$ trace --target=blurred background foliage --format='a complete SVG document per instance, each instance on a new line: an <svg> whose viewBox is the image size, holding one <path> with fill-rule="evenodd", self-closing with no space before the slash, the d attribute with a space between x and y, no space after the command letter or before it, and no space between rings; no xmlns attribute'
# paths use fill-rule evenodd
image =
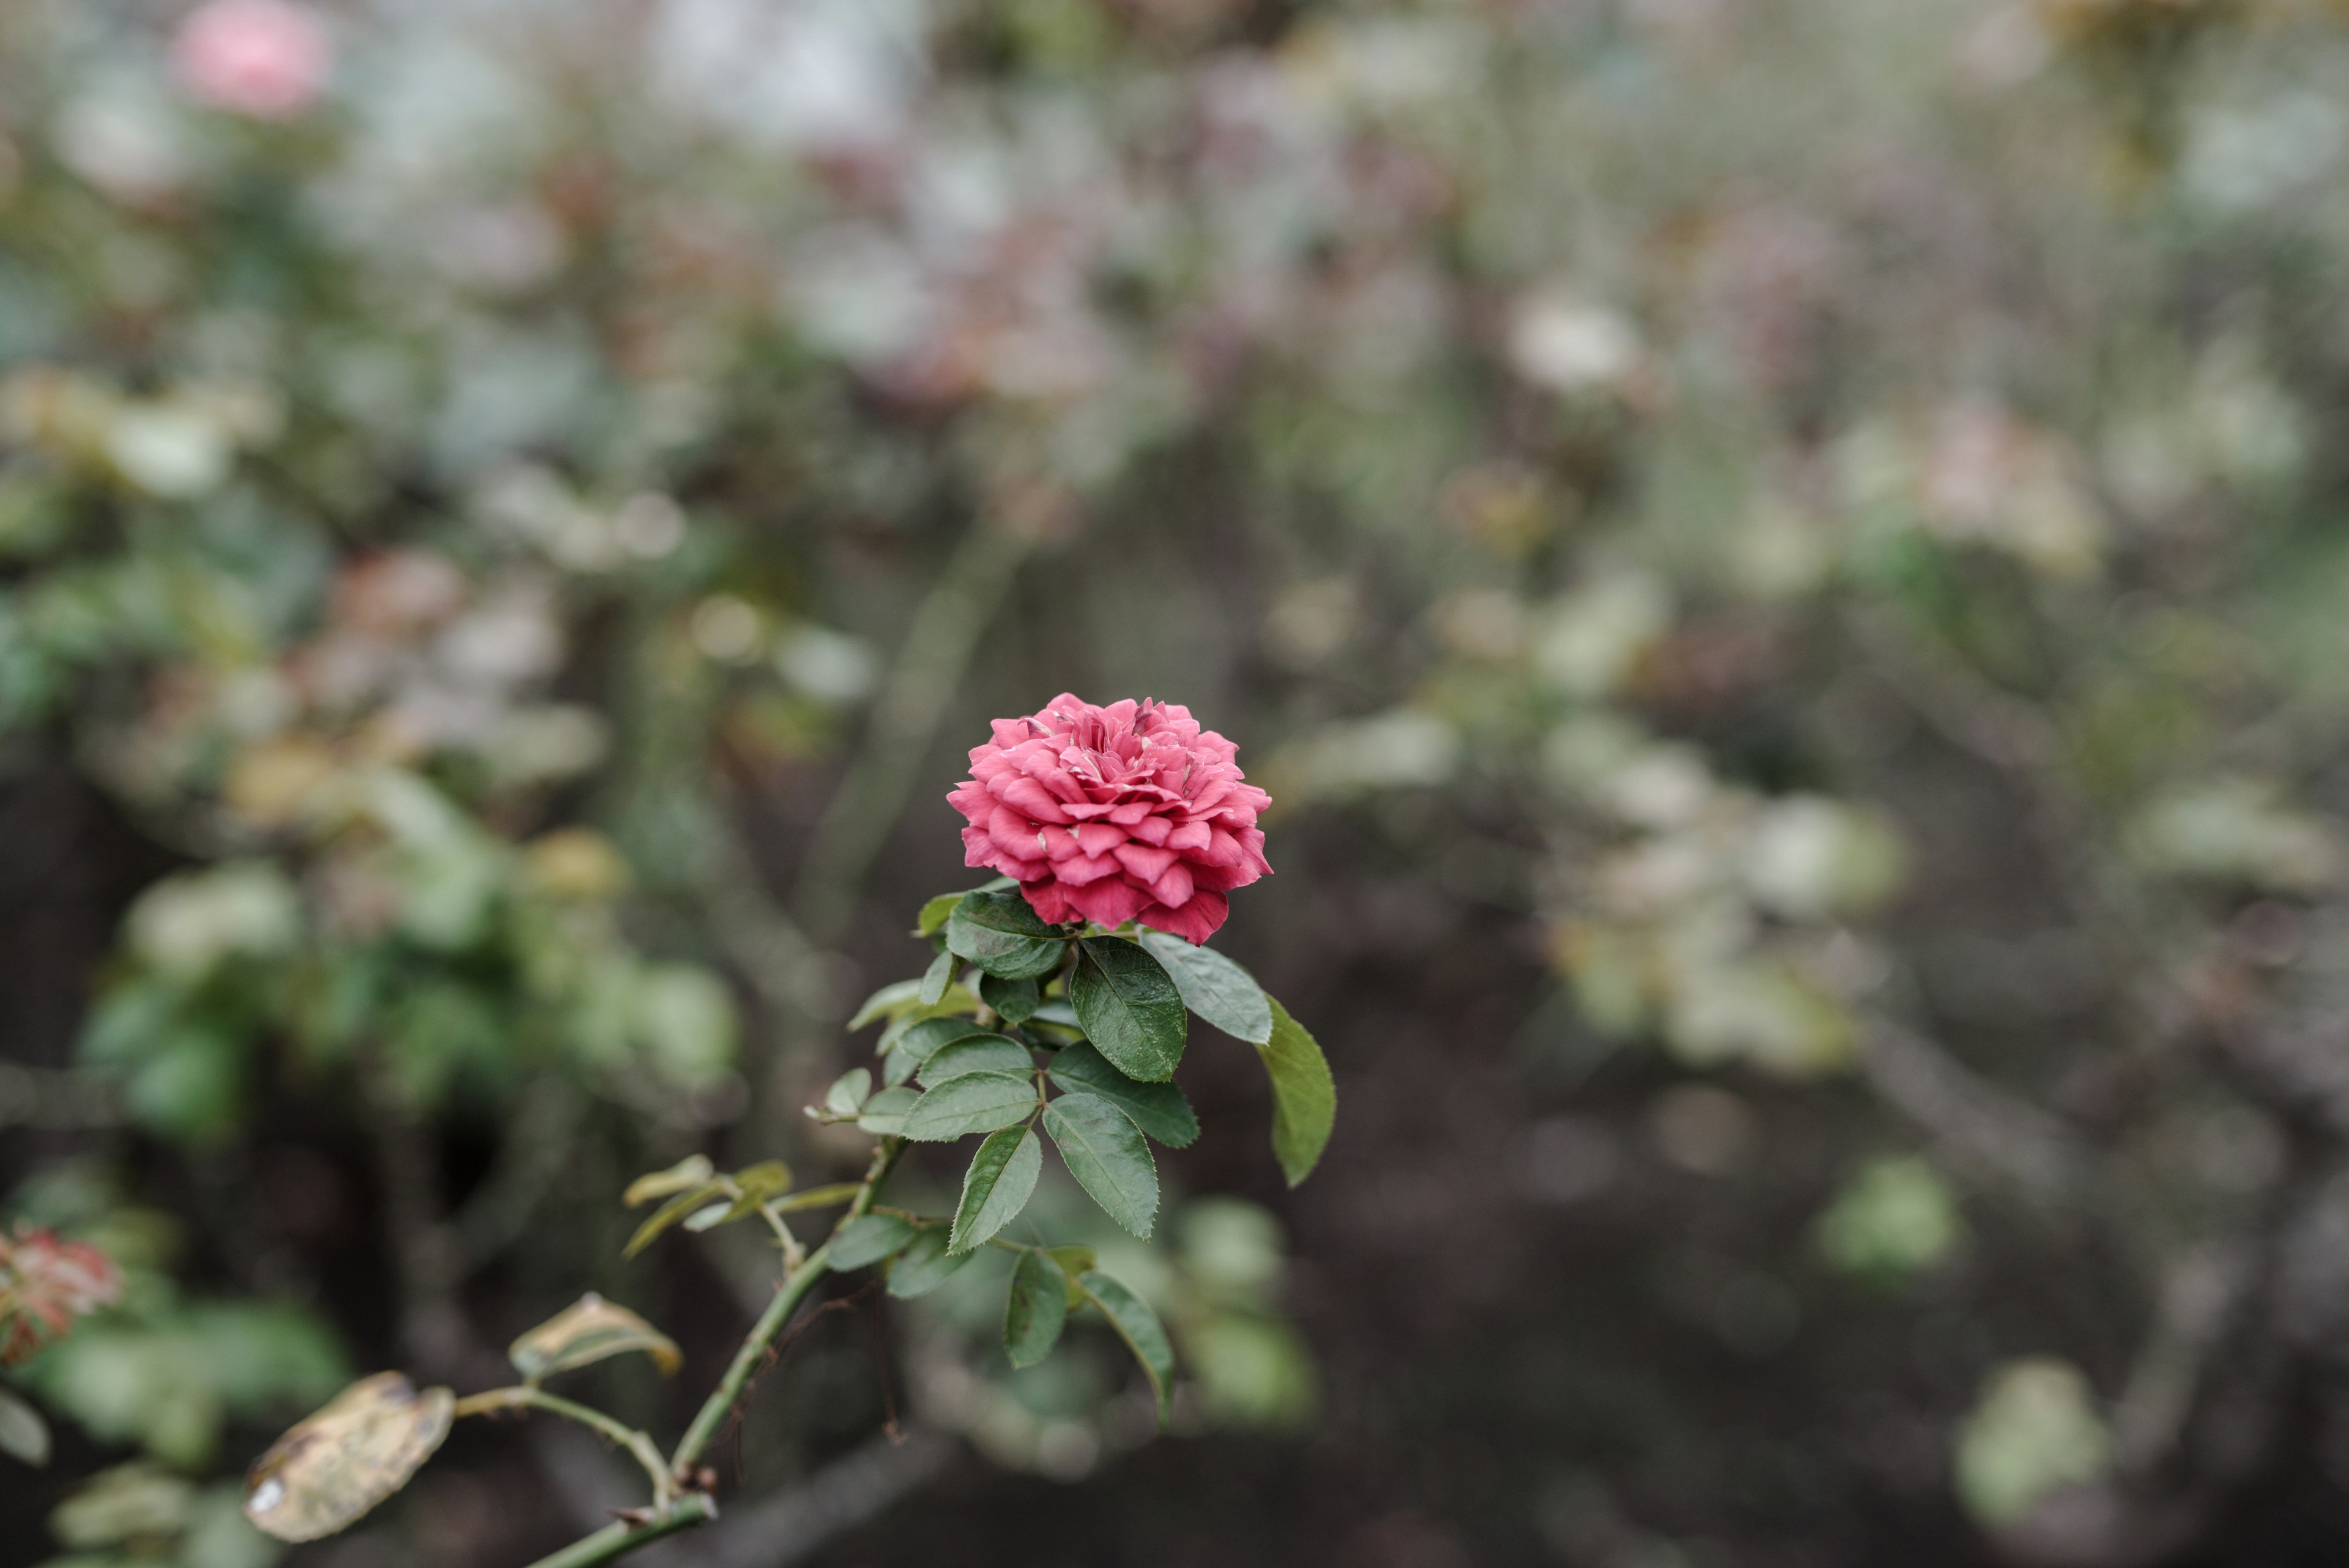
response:
<svg viewBox="0 0 2349 1568"><path fill-rule="evenodd" d="M856 1154L797 1115L868 1044L841 1027L866 991L907 971L917 901L968 884L942 796L986 721L1061 691L1187 701L1273 794L1272 859L1223 937L1330 1047L1346 1110L1323 1174L1292 1198L1261 1160L1262 1087L1246 1051L1193 1053L1207 1137L1178 1159L1172 1262L1116 1256L1174 1325L1189 1378L1166 1441L1111 1345L1013 1377L990 1348L986 1267L886 1321L868 1303L811 1327L745 1423L728 1525L660 1551L670 1563L986 1562L1711 1564L2335 1563L2349 1537L2349 1192L2347 528L2349 17L2317 0L366 0L243 12L264 54L220 63L174 0L6 0L0 29L0 1151L6 1215L104 1246L126 1273L121 1302L10 1376L58 1421L49 1469L0 1470L0 1561L232 1568L272 1561L226 1484L274 1431L357 1369L486 1385L502 1343L592 1285L676 1334L698 1379L771 1288L771 1262L719 1234L619 1263L625 1181L695 1150L823 1172ZM600 1521L616 1460L536 1426L468 1432L362 1532L286 1558L349 1568L519 1562ZM685 1397L615 1363L596 1391L633 1419L678 1419Z"/></svg>

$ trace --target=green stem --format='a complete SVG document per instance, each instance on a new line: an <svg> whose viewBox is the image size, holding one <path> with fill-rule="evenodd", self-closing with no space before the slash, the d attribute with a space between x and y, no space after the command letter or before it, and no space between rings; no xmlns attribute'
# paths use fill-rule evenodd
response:
<svg viewBox="0 0 2349 1568"><path fill-rule="evenodd" d="M716 1504L704 1494L694 1493L683 1497L666 1515L644 1523L616 1522L534 1563L530 1568L587 1568L616 1559L665 1536L717 1518Z"/></svg>
<svg viewBox="0 0 2349 1568"><path fill-rule="evenodd" d="M689 1483L694 1468L728 1417L775 1339L815 1284L829 1272L829 1239L786 1276L786 1281L744 1341L720 1383L701 1407L669 1461L670 1475L681 1483ZM903 1145L898 1139L885 1138L854 1199L834 1229L833 1235L867 1211L877 1188L894 1164Z"/></svg>
<svg viewBox="0 0 2349 1568"><path fill-rule="evenodd" d="M652 1479L655 1509L666 1511L675 1492L668 1469L647 1435L593 1408L527 1385L492 1389L458 1400L454 1413L459 1417L518 1407L536 1407L585 1425L631 1453Z"/></svg>

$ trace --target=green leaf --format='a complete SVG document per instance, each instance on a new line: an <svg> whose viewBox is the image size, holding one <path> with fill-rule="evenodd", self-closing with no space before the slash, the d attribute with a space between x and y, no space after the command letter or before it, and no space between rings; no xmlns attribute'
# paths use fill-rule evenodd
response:
<svg viewBox="0 0 2349 1568"><path fill-rule="evenodd" d="M699 1209L681 1221L682 1230L695 1233L704 1232L735 1218L745 1218L757 1208L755 1203L747 1203L740 1200L730 1201L722 1199Z"/></svg>
<svg viewBox="0 0 2349 1568"><path fill-rule="evenodd" d="M1026 1119L1036 1108L1038 1095L1034 1082L1024 1076L990 1071L957 1076L923 1095L906 1113L901 1135L915 1141L950 1141L973 1132L991 1132Z"/></svg>
<svg viewBox="0 0 2349 1568"><path fill-rule="evenodd" d="M550 1376L625 1354L642 1352L650 1356L664 1374L674 1374L682 1363L677 1345L636 1314L591 1293L565 1311L517 1338L509 1349L509 1359L527 1382L535 1383Z"/></svg>
<svg viewBox="0 0 2349 1568"><path fill-rule="evenodd" d="M892 1087L905 1082L929 1056L947 1044L977 1034L989 1033L966 1016L947 1016L923 1019L913 1023L893 1039L889 1034L884 1034L884 1081Z"/></svg>
<svg viewBox="0 0 2349 1568"><path fill-rule="evenodd" d="M916 1076L925 1087L935 1087L948 1079L972 1072L992 1071L1023 1075L1032 1072L1034 1062L1027 1048L1001 1035L990 1033L973 1033L939 1049L923 1064Z"/></svg>
<svg viewBox="0 0 2349 1568"><path fill-rule="evenodd" d="M1006 979L1031 978L1050 973L1061 961L1067 943L1040 919L1019 892L1007 891L968 894L954 910L944 927L948 949L987 972Z"/></svg>
<svg viewBox="0 0 2349 1568"><path fill-rule="evenodd" d="M1121 1282L1096 1270L1085 1272L1077 1282L1087 1299L1107 1318L1144 1371L1155 1394L1160 1425L1163 1428L1169 1414L1174 1367L1173 1349L1154 1311Z"/></svg>
<svg viewBox="0 0 2349 1568"><path fill-rule="evenodd" d="M867 1100L855 1124L860 1130L878 1136L897 1136L902 1134L905 1117L920 1097L918 1091L908 1087L894 1086L878 1092Z"/></svg>
<svg viewBox="0 0 2349 1568"><path fill-rule="evenodd" d="M1139 940L1162 963L1174 981L1187 1008L1209 1023L1237 1039L1260 1045L1269 1044L1273 1023L1270 1002L1263 989L1245 969L1221 953L1167 933L1146 929L1140 932Z"/></svg>
<svg viewBox="0 0 2349 1568"><path fill-rule="evenodd" d="M950 987L939 1003L926 1007L916 1005L893 1021L875 1040L875 1054L885 1054L895 1049L905 1036L925 1023L946 1020L959 1020L966 1028L978 1026L970 1020L981 1005L978 998L966 989Z"/></svg>
<svg viewBox="0 0 2349 1568"><path fill-rule="evenodd" d="M0 1451L33 1468L46 1467L51 1454L51 1438L47 1424L35 1408L5 1388L0 1388Z"/></svg>
<svg viewBox="0 0 2349 1568"><path fill-rule="evenodd" d="M918 913L914 935L927 938L936 935L944 927L954 909L967 895L959 892L936 896L926 901Z"/></svg>
<svg viewBox="0 0 2349 1568"><path fill-rule="evenodd" d="M747 1219L759 1212L762 1204L781 1199L791 1189L792 1175L789 1167L779 1159L760 1162L732 1174L730 1179L740 1193L730 1204L720 1202L697 1211L683 1220L684 1229L697 1232Z"/></svg>
<svg viewBox="0 0 2349 1568"><path fill-rule="evenodd" d="M845 1027L853 1033L885 1016L895 1016L918 1004L919 980L896 981L880 988L863 1003Z"/></svg>
<svg viewBox="0 0 2349 1568"><path fill-rule="evenodd" d="M1083 1030L1072 1008L1064 998L1051 998L1045 1001L1022 1024L1023 1032L1040 1039L1066 1042L1083 1038Z"/></svg>
<svg viewBox="0 0 2349 1568"><path fill-rule="evenodd" d="M843 1272L862 1268L893 1256L915 1239L916 1226L895 1215L864 1214L844 1225L830 1242L827 1256L831 1267Z"/></svg>
<svg viewBox="0 0 2349 1568"><path fill-rule="evenodd" d="M982 975L979 989L980 999L1007 1023L1016 1025L1025 1022L1042 1003L1041 990L1036 979L1006 980L993 975Z"/></svg>
<svg viewBox="0 0 2349 1568"><path fill-rule="evenodd" d="M854 1116L872 1090L872 1074L865 1067L857 1067L844 1074L828 1088L823 1104L827 1111L841 1116Z"/></svg>
<svg viewBox="0 0 2349 1568"><path fill-rule="evenodd" d="M945 1225L930 1224L920 1228L889 1270L887 1293L901 1299L914 1299L935 1289L968 1262L973 1254L948 1251L949 1232Z"/></svg>
<svg viewBox="0 0 2349 1568"><path fill-rule="evenodd" d="M1272 1002L1274 1027L1270 1044L1257 1047L1271 1082L1276 1101L1272 1144L1289 1187L1299 1185L1318 1163L1332 1132L1336 1103L1334 1082L1325 1057L1314 1038L1276 1002Z"/></svg>
<svg viewBox="0 0 2349 1568"><path fill-rule="evenodd" d="M1045 1248L1046 1252L1059 1264L1067 1278L1067 1305L1071 1311L1082 1303L1083 1296L1077 1282L1084 1273L1098 1266L1097 1249L1086 1244L1067 1244Z"/></svg>
<svg viewBox="0 0 2349 1568"><path fill-rule="evenodd" d="M963 1038L991 1033L967 1017L955 1016L926 1019L915 1023L893 1043L893 1052L909 1057L916 1065L944 1046Z"/></svg>
<svg viewBox="0 0 2349 1568"><path fill-rule="evenodd" d="M677 1192L637 1228L624 1249L623 1260L636 1256L668 1229L708 1203L712 1198L725 1195L723 1189L713 1182Z"/></svg>
<svg viewBox="0 0 2349 1568"><path fill-rule="evenodd" d="M1154 956L1134 943L1117 938L1092 938L1082 941L1082 958L1071 981L1071 1000L1076 1015L1098 1050L1129 1077L1148 1083L1170 1080L1184 1050L1187 1016L1181 996L1172 978Z"/></svg>
<svg viewBox="0 0 2349 1568"><path fill-rule="evenodd" d="M918 999L924 1006L936 1005L940 1002L953 978L957 957L950 951L941 950L935 958L922 978Z"/></svg>
<svg viewBox="0 0 2349 1568"><path fill-rule="evenodd" d="M1109 1101L1088 1093L1072 1093L1050 1103L1043 1113L1044 1125L1071 1174L1102 1208L1123 1228L1143 1240L1150 1236L1159 1196L1155 1169L1143 1137L1132 1120Z"/></svg>
<svg viewBox="0 0 2349 1568"><path fill-rule="evenodd" d="M1066 1092L1087 1092L1103 1097L1125 1113L1143 1132L1172 1148L1186 1147L1196 1139L1200 1129L1195 1112L1180 1090L1171 1084L1143 1084L1127 1077L1088 1044L1081 1042L1064 1048L1053 1057L1048 1071L1052 1081Z"/></svg>
<svg viewBox="0 0 2349 1568"><path fill-rule="evenodd" d="M1040 1251L1021 1252L1013 1272L1006 1311L1004 1335L1006 1350L1015 1369L1037 1365L1048 1355L1061 1334L1074 1282L1053 1258Z"/></svg>
<svg viewBox="0 0 2349 1568"><path fill-rule="evenodd" d="M780 1197L791 1189L792 1179L791 1168L781 1160L765 1160L732 1173L731 1179L748 1199L756 1201Z"/></svg>
<svg viewBox="0 0 2349 1568"><path fill-rule="evenodd" d="M715 1174L711 1162L704 1155L695 1154L663 1171L647 1174L631 1182L623 1194L624 1204L630 1208L689 1189L706 1186Z"/></svg>
<svg viewBox="0 0 2349 1568"><path fill-rule="evenodd" d="M1041 1147L1031 1128L1019 1127L999 1130L981 1143L968 1171L950 1236L949 1251L968 1252L994 1236L1024 1209L1041 1170Z"/></svg>

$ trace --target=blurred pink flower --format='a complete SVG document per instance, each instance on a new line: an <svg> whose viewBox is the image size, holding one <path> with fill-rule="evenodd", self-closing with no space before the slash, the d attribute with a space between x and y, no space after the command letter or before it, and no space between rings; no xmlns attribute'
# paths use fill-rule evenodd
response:
<svg viewBox="0 0 2349 1568"><path fill-rule="evenodd" d="M991 867L1016 879L1039 918L1054 924L1081 917L1109 927L1132 919L1198 943L1206 940L1227 918L1226 892L1269 872L1257 815L1270 804L1265 792L1244 782L1233 742L1200 727L1185 706L1127 700L1099 708L1065 692L1033 716L993 721L993 741L969 752L973 778L956 787L947 799L971 824L964 832L968 866Z"/></svg>
<svg viewBox="0 0 2349 1568"><path fill-rule="evenodd" d="M212 0L184 18L171 43L172 66L180 82L193 97L212 106L257 119L285 119L300 114L317 100L325 89L332 67L332 46L325 24L316 12L286 0Z"/></svg>
<svg viewBox="0 0 2349 1568"><path fill-rule="evenodd" d="M74 1320L115 1302L121 1284L113 1262L89 1244L61 1240L52 1232L19 1223L13 1237L0 1233L0 1366L18 1366L49 1342L67 1333Z"/></svg>

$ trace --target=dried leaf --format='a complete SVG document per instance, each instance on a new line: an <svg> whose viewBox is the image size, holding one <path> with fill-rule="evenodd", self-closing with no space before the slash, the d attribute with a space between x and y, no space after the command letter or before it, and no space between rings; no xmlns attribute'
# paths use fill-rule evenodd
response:
<svg viewBox="0 0 2349 1568"><path fill-rule="evenodd" d="M264 1532L289 1542L315 1540L342 1531L401 1488L446 1438L452 1418L454 1397L445 1386L417 1391L403 1374L387 1371L353 1384L316 1413L289 1430L257 1460L247 1478L244 1515Z"/></svg>
<svg viewBox="0 0 2349 1568"><path fill-rule="evenodd" d="M509 1349L510 1361L533 1384L553 1374L582 1366L618 1355L640 1351L650 1355L664 1375L676 1373L682 1362L677 1345L633 1312L589 1293L563 1313L519 1337Z"/></svg>

